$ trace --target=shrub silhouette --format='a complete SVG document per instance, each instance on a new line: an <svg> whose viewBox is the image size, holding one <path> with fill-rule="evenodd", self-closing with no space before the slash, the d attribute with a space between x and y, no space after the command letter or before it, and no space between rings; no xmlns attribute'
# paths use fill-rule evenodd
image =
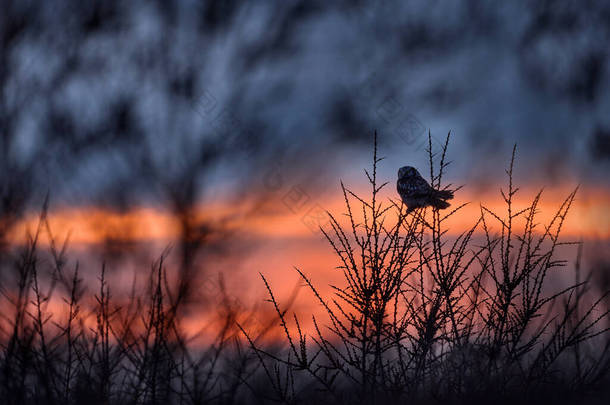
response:
<svg viewBox="0 0 610 405"><path fill-rule="evenodd" d="M401 201L380 197L387 184L379 182L376 135L371 171L365 172L371 189L369 197L359 196L341 183L346 212L344 217L329 213L330 229L321 229L338 260L343 280L327 298L301 269L296 270L326 314L326 320L313 316L314 334L307 337L297 314L288 314L289 306L278 301L268 280L261 276L277 318L251 331L251 312L231 301L221 281L219 290L221 322L214 340L203 347L191 344L182 326L185 306L190 303L190 292L196 289L192 270L168 274L167 251L150 267L147 286L140 292L135 283L127 300L115 296L102 263L92 307L86 300L87 291L79 265L67 268L67 243L60 244L54 239L46 215L46 201L37 226L26 246L2 250L0 342L0 398L6 404L89 404L314 403L475 403L492 399L498 402L593 402L608 394L609 351L607 293L597 294L589 276L582 276L580 266L581 244L572 274L575 280L560 288L549 283L552 273L568 265L557 257L561 229L577 191L570 193L546 225L538 225L539 192L526 209L515 209L513 175L515 149L510 160L507 189L502 193L507 211L502 214L482 206L471 227L455 237L448 234L448 220L461 212L463 205L443 211L423 207L409 213ZM438 154L434 153L429 135L430 184L437 189L445 189L449 135ZM284 342L270 341L267 332L278 325L284 333ZM48 307L53 297L62 299L63 319ZM48 255L39 248L39 239L46 233L51 242Z"/></svg>
<svg viewBox="0 0 610 405"><path fill-rule="evenodd" d="M302 396L348 403L377 403L439 400L444 403L483 400L535 399L557 390L561 391L559 399L594 391L596 384L608 377L608 341L599 337L607 332L608 309L604 305L606 293L591 303L589 278L580 280L580 250L575 269L575 282L553 291L547 282L551 273L567 264L556 256L558 246L569 244L558 240L562 226L576 195L576 190L569 194L547 224L541 227L537 221L541 191L525 209L515 210L514 197L518 190L513 183L514 147L508 171L508 189L502 192L507 213L501 214L482 206L480 218L474 218L472 227L454 237L448 235L447 220L461 211L465 204L446 211L421 207L409 215L401 202L380 200L380 192L388 183L380 184L377 175L377 141L375 136L372 172L366 172L371 191L368 199L358 195L342 184L347 220L344 224L334 214L328 213L332 229L322 231L339 260L344 285L333 286L334 296L324 298L305 272L295 269L329 316L327 327L313 316L316 334L308 338L303 334L296 314L290 319L277 300L267 280L261 275L286 336L287 354L270 353L249 339L278 401L291 402ZM446 159L449 135L438 155L433 152L429 134L428 151L431 186L444 190L443 176L449 164ZM500 234L494 234L490 228L493 221L500 225ZM606 346L603 350L592 349L591 342ZM310 382L296 384L299 375ZM517 231L517 221L523 222L523 230ZM296 332L290 332L289 321L293 322ZM323 392L317 398L312 386ZM477 231L483 236L479 243L476 236Z"/></svg>

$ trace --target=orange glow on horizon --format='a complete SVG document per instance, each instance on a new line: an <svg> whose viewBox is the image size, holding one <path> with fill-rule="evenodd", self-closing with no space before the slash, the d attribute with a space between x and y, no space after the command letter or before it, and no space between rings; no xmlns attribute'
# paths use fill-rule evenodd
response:
<svg viewBox="0 0 610 405"><path fill-rule="evenodd" d="M69 234L70 244L83 245L93 245L109 240L120 242L168 242L180 238L180 220L169 211L151 207L136 207L123 213L97 207L67 207L49 212L47 217L53 236L62 242ZM238 230L243 234L265 239L312 238L313 231L305 225L308 206L300 212L294 212L283 204L280 196L250 215L234 215L244 208L220 203L196 206L191 217L194 224L225 218L233 218L222 223L225 228ZM586 198L579 192L562 229L562 235L567 238L610 239L610 192L600 189L587 191ZM452 207L467 201L472 202L451 218L448 225L451 232L457 234L471 227L480 216L479 200L486 207L502 216L507 210L498 193L481 194L461 192L453 202ZM539 207L538 222L542 224L548 223L570 190L544 191ZM7 242L14 244L24 244L37 227L40 215L32 213L9 229L6 235ZM339 218L345 210L343 196L336 193L317 202L316 207L329 211ZM515 200L515 210L529 206L535 192L520 191ZM38 242L48 245L48 235L43 231Z"/></svg>
<svg viewBox="0 0 610 405"><path fill-rule="evenodd" d="M256 308L256 316L251 324L254 331L272 322L274 315L272 308L264 302L267 293L258 273L264 273L281 305L286 303L294 285L303 284L291 266L296 266L307 274L323 296L328 297L333 291L327 286L341 281L341 272L332 270L338 264L336 256L320 234L315 232L303 222L313 207L330 211L340 222L344 221L345 203L341 192L332 192L298 209L285 205L282 194L269 198L254 211L255 201L246 201L239 205L217 203L196 206L188 216L194 225L218 222L227 230L238 230L238 235L267 242L266 246L243 257L242 269L226 275L233 291L239 291L238 297L245 311ZM151 207L136 207L123 213L97 207L67 207L48 211L47 219L52 233L58 244L62 243L69 234L69 246L93 247L110 239L119 243L169 243L182 237L180 219L170 211ZM610 240L610 192L601 188L578 193L561 232L564 240L591 239ZM499 193L479 193L466 190L459 192L452 204L454 208L467 201L472 202L451 218L447 225L454 236L472 227L480 215L479 202L502 217L506 216L506 208ZM186 335L201 341L211 340L222 327L222 315L203 310L181 318L181 326ZM299 320L307 333L312 333L311 313L324 320L323 308L305 287L299 294L291 309L303 316ZM539 232L549 222L571 190L565 188L560 190L548 190L543 193L538 209ZM39 214L32 213L13 226L6 235L6 240L13 244L25 244L39 224ZM523 189L515 196L514 211L528 207L537 192ZM47 312L61 316L65 309L59 300L50 300ZM50 241L44 228L38 242L44 245ZM274 328L266 338L280 338L282 331ZM498 223L489 217L494 233L500 230ZM88 317L88 327L95 327L95 318ZM397 199L388 187L387 197ZM369 190L362 190L358 195L367 196ZM215 263L220 269L224 263Z"/></svg>

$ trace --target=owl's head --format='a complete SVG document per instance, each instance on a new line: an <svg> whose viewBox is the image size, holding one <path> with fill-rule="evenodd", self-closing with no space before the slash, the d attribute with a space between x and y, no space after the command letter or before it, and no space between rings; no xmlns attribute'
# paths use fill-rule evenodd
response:
<svg viewBox="0 0 610 405"><path fill-rule="evenodd" d="M398 171L398 178L410 178L415 176L419 174L418 173L416 169L410 166L403 166L405 167L401 167Z"/></svg>

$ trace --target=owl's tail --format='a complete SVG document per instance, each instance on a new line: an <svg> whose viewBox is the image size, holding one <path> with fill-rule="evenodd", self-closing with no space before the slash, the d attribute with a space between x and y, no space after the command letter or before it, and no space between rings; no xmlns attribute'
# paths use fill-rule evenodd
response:
<svg viewBox="0 0 610 405"><path fill-rule="evenodd" d="M440 199L443 200L448 200L453 198L453 191L449 190L437 190L435 194L435 197Z"/></svg>
<svg viewBox="0 0 610 405"><path fill-rule="evenodd" d="M433 206L438 209L445 209L449 207L450 205L449 203L441 199L437 199L433 201Z"/></svg>

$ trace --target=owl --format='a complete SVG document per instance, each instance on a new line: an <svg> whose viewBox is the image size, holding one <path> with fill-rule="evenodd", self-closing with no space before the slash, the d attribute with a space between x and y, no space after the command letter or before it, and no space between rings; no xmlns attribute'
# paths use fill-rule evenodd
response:
<svg viewBox="0 0 610 405"><path fill-rule="evenodd" d="M407 206L407 214L415 209L430 206L437 209L445 209L451 205L445 200L453 199L453 192L449 190L437 190L430 186L427 181L423 178L415 168L408 166L404 166L398 170L397 190L402 200Z"/></svg>

